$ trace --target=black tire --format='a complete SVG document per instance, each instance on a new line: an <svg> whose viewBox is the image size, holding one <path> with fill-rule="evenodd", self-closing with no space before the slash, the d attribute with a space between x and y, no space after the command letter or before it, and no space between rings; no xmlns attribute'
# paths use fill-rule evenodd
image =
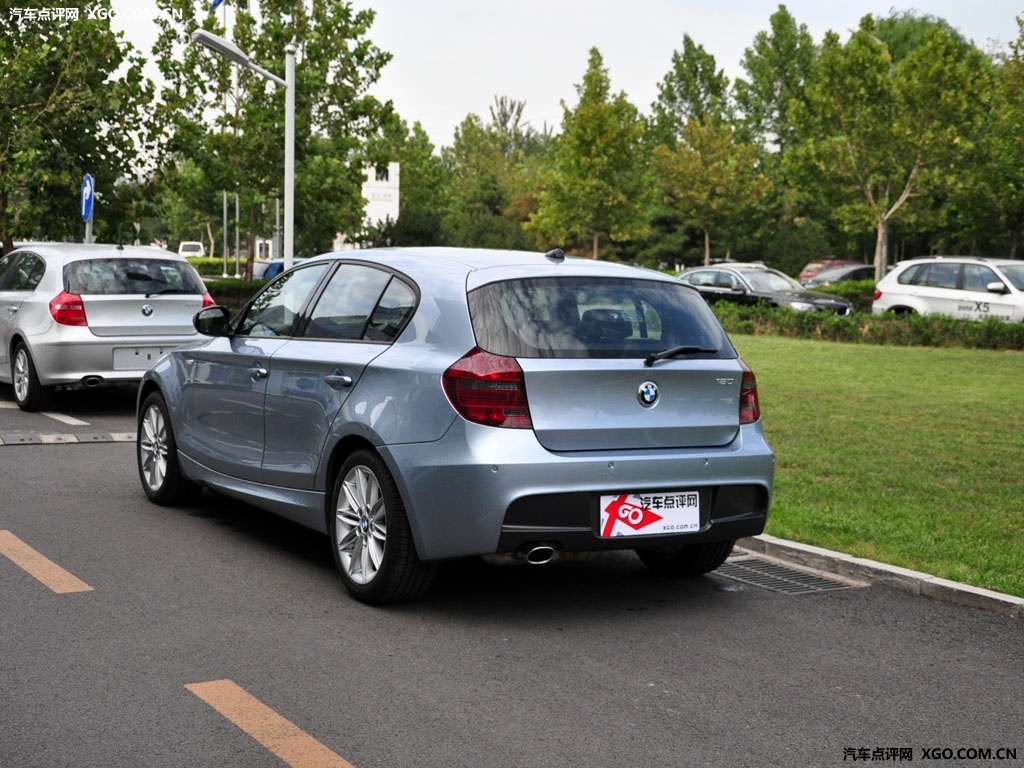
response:
<svg viewBox="0 0 1024 768"><path fill-rule="evenodd" d="M160 392L152 392L144 400L138 414L137 431L137 463L140 481L146 494L151 501L160 505L171 506L194 500L200 495L202 487L182 475L168 409Z"/></svg>
<svg viewBox="0 0 1024 768"><path fill-rule="evenodd" d="M681 546L644 548L636 550L637 556L652 572L659 576L676 578L681 577L693 577L705 574L714 570L724 563L732 551L735 541L730 541L701 543Z"/></svg>
<svg viewBox="0 0 1024 768"><path fill-rule="evenodd" d="M369 604L385 604L414 598L422 594L430 586L437 569L436 564L422 562L417 554L403 503L392 476L379 456L369 450L357 450L346 459L335 479L328 524L334 560L347 590L358 601Z"/></svg>
<svg viewBox="0 0 1024 768"><path fill-rule="evenodd" d="M34 363L27 347L23 342L19 342L14 349L11 361L11 374L15 400L20 409L24 411L37 411L47 407L52 399L53 388L41 386Z"/></svg>

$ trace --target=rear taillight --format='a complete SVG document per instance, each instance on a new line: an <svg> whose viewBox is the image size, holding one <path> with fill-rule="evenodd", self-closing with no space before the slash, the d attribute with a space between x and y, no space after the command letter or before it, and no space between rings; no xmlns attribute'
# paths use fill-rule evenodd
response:
<svg viewBox="0 0 1024 768"><path fill-rule="evenodd" d="M88 325L83 301L79 295L64 291L49 302L49 311L54 320L59 324L71 326L84 326Z"/></svg>
<svg viewBox="0 0 1024 768"><path fill-rule="evenodd" d="M216 303L210 295L209 293L204 293L202 297L202 308L210 306L214 306Z"/></svg>
<svg viewBox="0 0 1024 768"><path fill-rule="evenodd" d="M881 298L882 294L882 292L876 288L873 295L873 300L877 301Z"/></svg>
<svg viewBox="0 0 1024 768"><path fill-rule="evenodd" d="M489 426L524 429L532 428L527 401L523 371L514 358L497 356L475 348L446 370L442 378L445 391L454 408L465 420Z"/></svg>
<svg viewBox="0 0 1024 768"><path fill-rule="evenodd" d="M739 424L745 424L754 423L760 419L760 412L756 378L752 370L741 360L740 363L743 370L739 404Z"/></svg>

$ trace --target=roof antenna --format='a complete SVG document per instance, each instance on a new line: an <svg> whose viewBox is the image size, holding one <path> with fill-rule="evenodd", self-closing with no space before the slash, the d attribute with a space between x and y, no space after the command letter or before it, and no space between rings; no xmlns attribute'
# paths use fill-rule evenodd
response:
<svg viewBox="0 0 1024 768"><path fill-rule="evenodd" d="M546 258L552 261L557 262L561 262L565 260L566 256L564 252L561 248L555 248L548 251L545 255Z"/></svg>

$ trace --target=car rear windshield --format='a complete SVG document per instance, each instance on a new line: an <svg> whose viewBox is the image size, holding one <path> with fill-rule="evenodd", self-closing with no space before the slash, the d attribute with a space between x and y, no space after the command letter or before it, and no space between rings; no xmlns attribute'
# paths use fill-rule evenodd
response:
<svg viewBox="0 0 1024 768"><path fill-rule="evenodd" d="M69 263L64 267L64 283L66 291L81 295L152 294L165 293L181 293L203 295L206 291L201 279L195 269L185 261L154 259L106 258L82 260Z"/></svg>
<svg viewBox="0 0 1024 768"><path fill-rule="evenodd" d="M698 354L707 357L735 358L736 354L716 318L698 292L684 285L639 279L567 277L525 279L490 283L469 293L469 306L477 342L482 349L497 355L532 358L642 357L676 347L685 346L709 350Z"/></svg>

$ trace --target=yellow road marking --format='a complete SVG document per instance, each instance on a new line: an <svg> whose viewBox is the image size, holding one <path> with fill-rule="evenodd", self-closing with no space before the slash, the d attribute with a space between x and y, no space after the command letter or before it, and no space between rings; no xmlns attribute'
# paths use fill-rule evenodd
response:
<svg viewBox="0 0 1024 768"><path fill-rule="evenodd" d="M286 763L293 768L356 768L345 760L268 707L230 680L217 680L186 685L185 688L197 696Z"/></svg>
<svg viewBox="0 0 1024 768"><path fill-rule="evenodd" d="M53 591L60 594L88 591L93 591L92 587L48 559L7 530L0 530L0 554L6 557Z"/></svg>

